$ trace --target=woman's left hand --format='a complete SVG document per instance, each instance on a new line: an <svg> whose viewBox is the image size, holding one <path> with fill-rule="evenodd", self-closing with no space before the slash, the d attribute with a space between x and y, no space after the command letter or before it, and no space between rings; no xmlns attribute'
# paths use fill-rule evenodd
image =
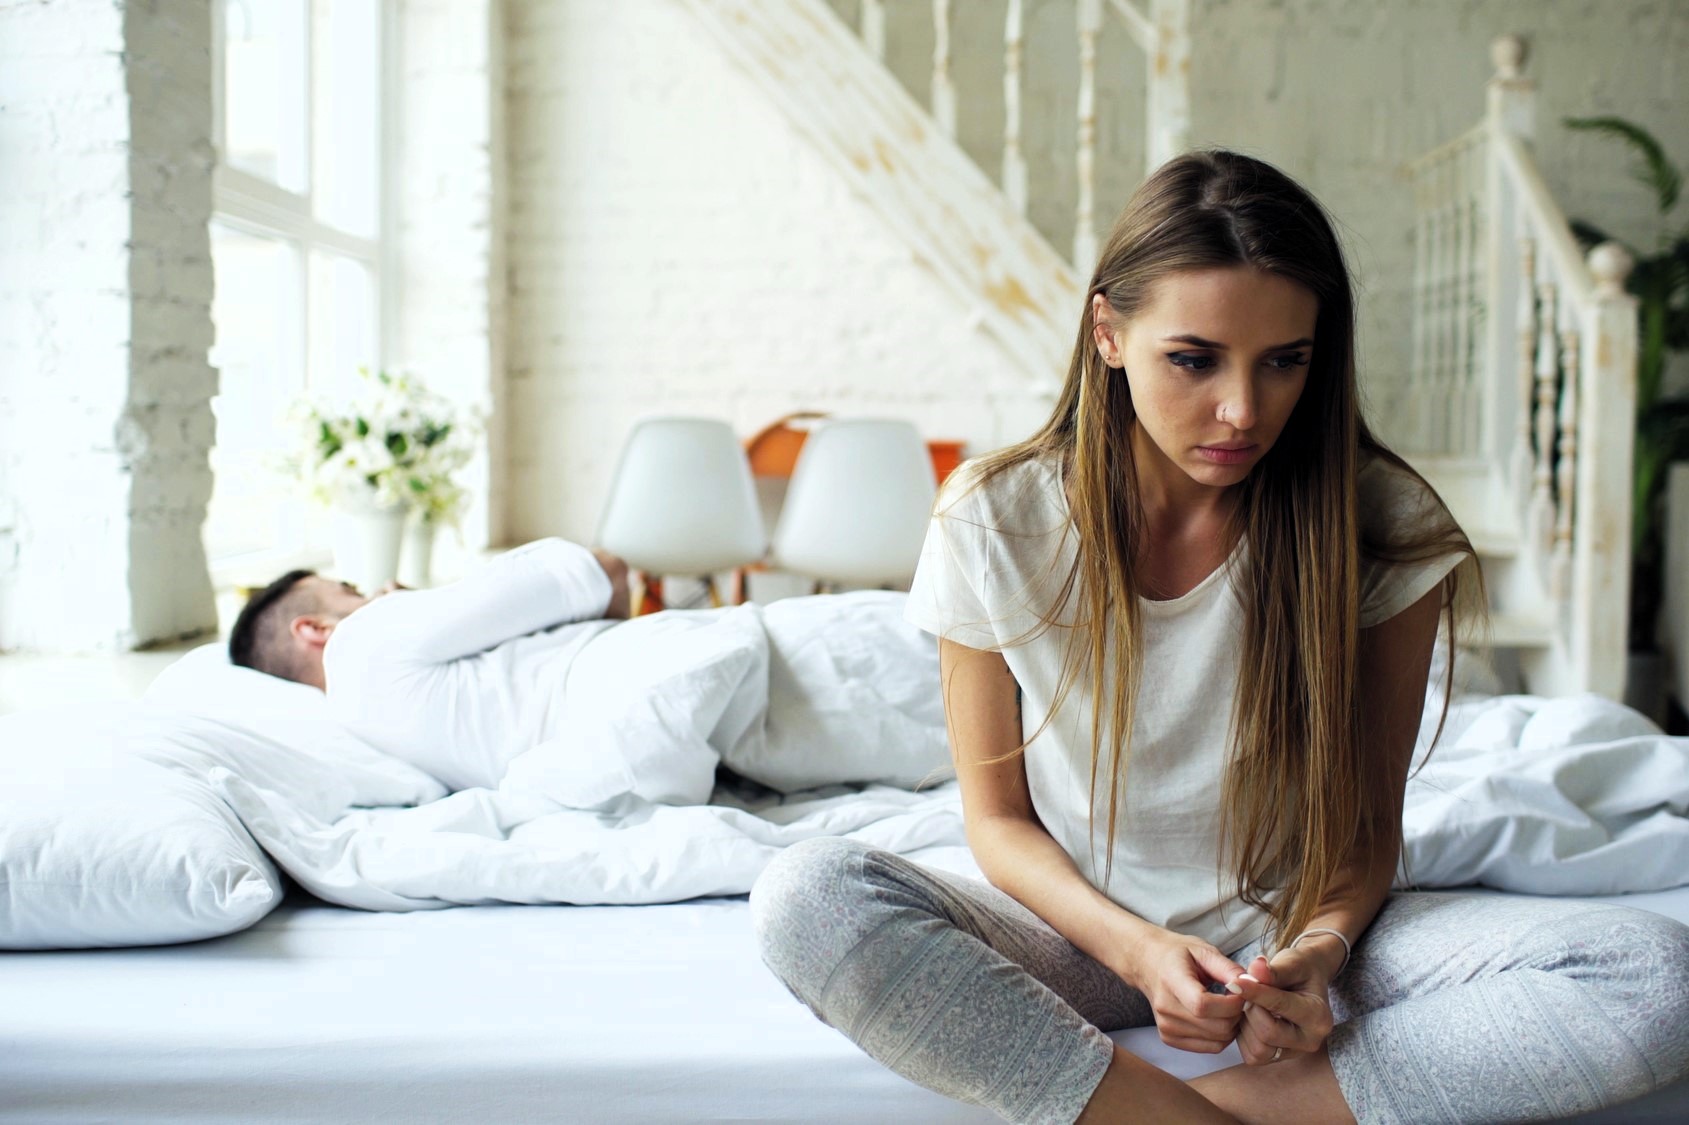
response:
<svg viewBox="0 0 1689 1125"><path fill-rule="evenodd" d="M1321 1048L1333 1025L1328 993L1330 976L1327 964L1308 950L1286 949L1270 960L1257 956L1249 966L1248 975L1237 979L1235 985L1249 1004L1236 1041L1247 1065L1261 1065L1281 1061L1295 1053L1311 1053Z"/></svg>

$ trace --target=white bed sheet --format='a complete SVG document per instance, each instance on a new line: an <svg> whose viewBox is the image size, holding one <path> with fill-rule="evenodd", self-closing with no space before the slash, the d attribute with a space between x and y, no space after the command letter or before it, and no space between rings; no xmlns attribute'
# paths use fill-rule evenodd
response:
<svg viewBox="0 0 1689 1125"><path fill-rule="evenodd" d="M23 1122L805 1121L986 1122L996 1118L917 1087L880 1066L811 1015L761 966L744 897L633 907L492 906L405 914L359 912L297 896L253 929L226 938L176 947L0 955L0 1120ZM1583 1121L1587 1124L1689 1120L1689 1083ZM1236 1060L1175 1052L1160 1044L1152 1028L1114 1036L1159 1065L1186 1076ZM1607 898L1689 920L1689 887L1674 891Z"/></svg>

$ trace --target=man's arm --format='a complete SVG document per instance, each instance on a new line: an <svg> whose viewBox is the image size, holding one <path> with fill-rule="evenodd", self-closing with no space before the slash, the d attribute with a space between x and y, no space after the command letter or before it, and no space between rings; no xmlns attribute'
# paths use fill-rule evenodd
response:
<svg viewBox="0 0 1689 1125"><path fill-rule="evenodd" d="M404 659L427 663L442 663L482 652L508 640L559 625L627 614L627 575L625 565L616 557L559 539L543 539L509 551L459 581L434 589L397 592L370 602L339 628L378 627L382 644L395 646Z"/></svg>

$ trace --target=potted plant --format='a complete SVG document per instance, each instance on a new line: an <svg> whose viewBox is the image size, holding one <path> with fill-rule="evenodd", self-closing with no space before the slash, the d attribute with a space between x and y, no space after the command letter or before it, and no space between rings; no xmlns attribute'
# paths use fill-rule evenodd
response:
<svg viewBox="0 0 1689 1125"><path fill-rule="evenodd" d="M427 585L433 538L439 526L456 521L468 496L455 477L473 456L479 426L475 416L430 391L412 376L360 369L358 388L348 398L334 402L306 399L295 405L299 443L290 468L332 513L335 566L340 576L367 590L378 589L398 576L407 527L411 528L409 584Z"/></svg>
<svg viewBox="0 0 1689 1125"><path fill-rule="evenodd" d="M1630 647L1633 654L1652 654L1659 665L1657 629L1664 593L1663 550L1663 490L1669 466L1674 461L1689 458L1689 395L1665 395L1663 382L1668 352L1689 349L1689 225L1674 230L1670 216L1680 199L1682 172L1668 159L1658 141L1644 128L1618 117L1564 118L1565 127L1605 135L1626 143L1637 157L1630 174L1653 195L1659 219L1655 248L1648 253L1626 245L1635 262L1626 287L1638 300L1640 317L1637 370L1637 424L1634 457ZM1586 221L1572 220L1572 229L1585 249L1607 240L1623 242ZM1658 718L1658 688L1643 688L1641 701ZM1663 683L1663 668L1656 667L1652 680Z"/></svg>

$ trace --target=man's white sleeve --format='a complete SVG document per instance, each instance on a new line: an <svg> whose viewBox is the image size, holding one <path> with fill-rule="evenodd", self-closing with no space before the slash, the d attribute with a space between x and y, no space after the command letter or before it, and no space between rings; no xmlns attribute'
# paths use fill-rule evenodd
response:
<svg viewBox="0 0 1689 1125"><path fill-rule="evenodd" d="M436 589L396 592L362 610L383 609L382 641L393 645L410 662L441 663L480 653L511 639L559 625L602 618L611 603L612 585L602 566L587 548L559 539L543 539L505 553L462 580Z"/></svg>

